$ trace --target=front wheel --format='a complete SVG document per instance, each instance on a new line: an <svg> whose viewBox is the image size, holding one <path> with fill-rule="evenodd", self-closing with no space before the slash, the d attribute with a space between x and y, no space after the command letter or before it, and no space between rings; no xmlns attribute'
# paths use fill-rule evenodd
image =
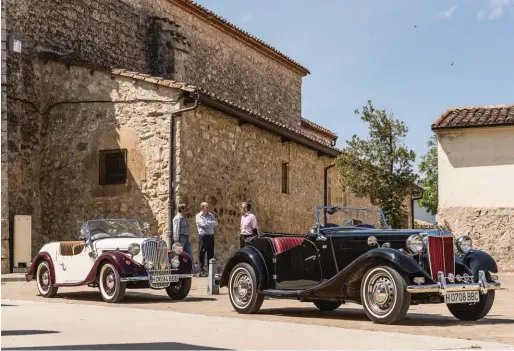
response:
<svg viewBox="0 0 514 351"><path fill-rule="evenodd" d="M191 278L184 278L179 280L179 282L170 284L171 285L166 288L166 291L169 297L173 300L181 300L185 299L188 295L190 291L192 283L192 282Z"/></svg>
<svg viewBox="0 0 514 351"><path fill-rule="evenodd" d="M235 310L239 313L248 314L256 313L262 305L264 297L258 293L258 289L257 288L258 284L255 271L253 267L246 263L238 263L232 270L229 279L229 285L228 283L230 301Z"/></svg>
<svg viewBox="0 0 514 351"><path fill-rule="evenodd" d="M117 303L123 301L125 296L126 286L126 282L120 282L120 276L116 268L110 263L105 263L101 268L99 275L99 287L102 297L106 303Z"/></svg>
<svg viewBox="0 0 514 351"><path fill-rule="evenodd" d="M40 295L46 298L54 298L57 294L58 288L53 286L52 281L52 274L53 274L50 270L48 262L42 260L37 267L36 276L37 287Z"/></svg>
<svg viewBox="0 0 514 351"><path fill-rule="evenodd" d="M321 300L319 301L315 301L314 304L319 310L324 311L331 311L335 310L341 306L341 302L335 301Z"/></svg>
<svg viewBox="0 0 514 351"><path fill-rule="evenodd" d="M448 309L452 315L461 320L468 321L475 321L481 319L487 315L492 307L495 297L495 290L486 292L488 293L480 296L480 301L476 303L466 304L447 304Z"/></svg>
<svg viewBox="0 0 514 351"><path fill-rule="evenodd" d="M397 322L404 318L409 308L411 300L411 294L406 291L407 284L404 278L394 269L388 266L380 266L372 268L365 273L361 283L361 299L365 312L369 319L378 324L392 324Z"/></svg>

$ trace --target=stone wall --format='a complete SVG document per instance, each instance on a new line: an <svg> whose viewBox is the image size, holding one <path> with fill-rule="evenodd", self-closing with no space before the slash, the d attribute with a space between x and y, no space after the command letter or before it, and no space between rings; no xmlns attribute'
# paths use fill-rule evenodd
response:
<svg viewBox="0 0 514 351"><path fill-rule="evenodd" d="M1 5L1 66L1 177L1 233L1 273L9 273L10 269L9 234L9 216L8 189L7 159L8 155L7 148L7 133L8 129L7 118L6 88L6 71L7 43L6 39L5 0L1 0Z"/></svg>
<svg viewBox="0 0 514 351"><path fill-rule="evenodd" d="M86 62L90 64L128 69L198 85L222 97L289 125L299 126L301 113L301 75L249 46L242 40L211 24L205 15L194 14L178 4L186 2L181 0L78 0L72 1L50 0L40 0L36 7L31 0L6 0L10 3L7 10L8 32L24 35L24 55L28 58L21 69L28 70L38 51L48 55ZM32 84L31 80L19 80L17 84Z"/></svg>
<svg viewBox="0 0 514 351"><path fill-rule="evenodd" d="M136 218L150 223L152 231L161 233L165 231L167 221L169 120L171 111L176 107L177 91L171 89L108 74L80 67L51 62L41 65L39 76L43 104L40 108L44 113L32 135L40 135L38 148L29 152L30 162L16 156L23 155L23 143L10 152L13 157L9 167L10 178L19 182L9 189L16 189L9 200L14 214L33 214L33 255L45 243L56 240L71 240L76 238L80 221L93 218L120 217ZM99 150L127 149L128 180L125 185L99 185ZM151 102L135 101L135 99L159 100L164 102ZM17 103L28 111L33 107L27 104ZM23 140L23 135L14 135L16 140ZM76 101L72 103L56 104L63 101ZM17 132L29 133L20 127ZM35 194L33 189L40 189L39 194Z"/></svg>
<svg viewBox="0 0 514 351"><path fill-rule="evenodd" d="M514 208L487 208L465 207L452 207L448 208L441 208L438 213L439 219L439 224L445 226L457 236L467 232L473 240L473 246L488 253L497 261L500 270L505 271L514 270Z"/></svg>

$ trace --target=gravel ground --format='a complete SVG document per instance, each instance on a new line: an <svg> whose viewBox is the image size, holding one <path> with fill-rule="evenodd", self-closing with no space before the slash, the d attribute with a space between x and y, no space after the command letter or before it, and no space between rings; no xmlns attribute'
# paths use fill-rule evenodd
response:
<svg viewBox="0 0 514 351"><path fill-rule="evenodd" d="M405 320L396 325L380 325L371 323L366 317L360 305L347 304L332 312L320 312L310 303L302 303L292 300L265 300L262 308L257 315L241 315L234 312L229 300L226 288L221 289L220 295L207 295L207 278L194 278L192 291L185 301L171 301L164 291L144 290L128 290L124 304L108 305L104 303L97 289L85 287L60 289L57 298L45 299L39 296L35 282L2 282L2 299L54 302L77 304L102 305L114 308L126 306L151 310L172 311L185 313L259 320L264 320L367 330L438 336L505 343L514 345L514 288L514 273L500 274L500 280L505 290L497 291L494 305L487 317L477 322L465 322L455 319L448 311L445 305L425 305L411 306Z"/></svg>

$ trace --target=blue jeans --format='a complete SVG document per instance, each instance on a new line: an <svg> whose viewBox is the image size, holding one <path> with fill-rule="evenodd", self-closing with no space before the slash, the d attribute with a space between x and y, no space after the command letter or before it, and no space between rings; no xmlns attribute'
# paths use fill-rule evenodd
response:
<svg viewBox="0 0 514 351"><path fill-rule="evenodd" d="M192 248L190 243L189 236L185 235L180 235L179 237L179 241L180 243L183 247L184 252L186 252L189 256L193 264L193 268L194 266L194 261Z"/></svg>

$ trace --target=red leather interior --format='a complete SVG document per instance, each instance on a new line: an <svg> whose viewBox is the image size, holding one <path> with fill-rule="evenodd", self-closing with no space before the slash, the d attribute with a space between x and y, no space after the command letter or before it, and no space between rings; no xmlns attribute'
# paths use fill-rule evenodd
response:
<svg viewBox="0 0 514 351"><path fill-rule="evenodd" d="M301 245L303 243L304 239L303 237L291 237L283 236L285 237L280 237L272 238L271 240L275 249L275 254L279 254L294 247Z"/></svg>

